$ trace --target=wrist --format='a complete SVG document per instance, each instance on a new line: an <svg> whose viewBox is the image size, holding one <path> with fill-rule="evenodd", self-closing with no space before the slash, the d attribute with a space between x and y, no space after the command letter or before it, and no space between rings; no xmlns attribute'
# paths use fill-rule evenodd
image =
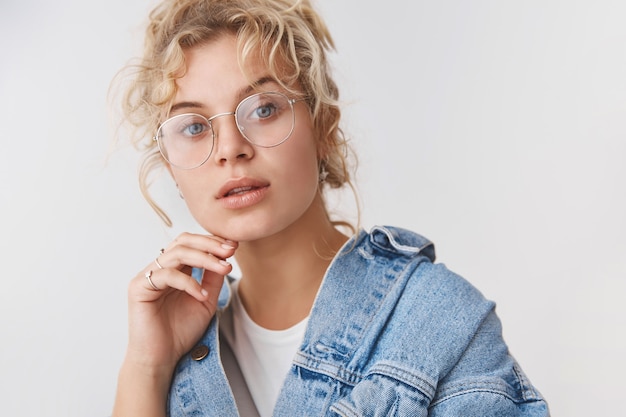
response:
<svg viewBox="0 0 626 417"><path fill-rule="evenodd" d="M146 382L152 381L156 384L165 384L169 387L170 380L173 374L176 363L154 363L141 356L132 355L127 352L120 370L120 377L123 374L129 376L133 376Z"/></svg>
<svg viewBox="0 0 626 417"><path fill-rule="evenodd" d="M144 415L148 415L158 417L166 415L166 409L167 397L173 372L173 367L157 366L152 366L126 359L125 360L120 370L118 378L118 384L113 416L118 417Z"/></svg>

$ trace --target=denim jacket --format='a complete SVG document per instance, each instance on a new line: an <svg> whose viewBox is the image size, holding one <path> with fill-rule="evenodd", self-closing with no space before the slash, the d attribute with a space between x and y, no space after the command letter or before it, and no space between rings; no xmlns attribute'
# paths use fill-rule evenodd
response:
<svg viewBox="0 0 626 417"><path fill-rule="evenodd" d="M304 339L285 381L274 411L276 417L327 416L361 417L368 416L454 417L465 416L529 417L549 416L548 406L510 354L502 336L500 321L496 315L494 303L487 300L469 283L440 264L434 264L434 246L430 241L410 231L392 227L374 227L369 234L362 230L342 248L329 267L312 309ZM230 417L239 416L236 403L220 359L219 313L213 320L196 348L182 358L175 372L168 400L169 416L209 416ZM230 294L226 285L220 296L220 308L227 306Z"/></svg>

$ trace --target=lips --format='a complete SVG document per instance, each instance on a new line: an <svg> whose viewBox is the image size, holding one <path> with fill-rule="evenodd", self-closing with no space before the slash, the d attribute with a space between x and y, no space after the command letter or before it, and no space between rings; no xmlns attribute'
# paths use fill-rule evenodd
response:
<svg viewBox="0 0 626 417"><path fill-rule="evenodd" d="M219 190L216 198L225 209L232 210L239 210L251 207L263 201L268 194L270 185L268 182L256 179L246 178L231 180L225 183Z"/></svg>
<svg viewBox="0 0 626 417"><path fill-rule="evenodd" d="M245 187L239 187L231 190L224 195L224 197L228 197L234 195L242 194L253 190L258 188L259 187L247 186Z"/></svg>
<svg viewBox="0 0 626 417"><path fill-rule="evenodd" d="M225 183L219 190L217 194L217 198L220 199L236 196L241 196L246 194L269 186L268 182L256 179L246 178L240 178L242 179L231 180Z"/></svg>

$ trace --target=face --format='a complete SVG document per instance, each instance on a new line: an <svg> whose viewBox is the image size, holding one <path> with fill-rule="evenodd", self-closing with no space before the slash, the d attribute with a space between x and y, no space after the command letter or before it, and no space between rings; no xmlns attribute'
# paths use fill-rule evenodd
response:
<svg viewBox="0 0 626 417"><path fill-rule="evenodd" d="M305 101L294 102L295 126L290 137L280 145L270 148L257 147L246 140L239 131L232 115L221 116L212 121L215 138L213 150L208 160L201 166L188 171L171 166L169 168L192 215L209 233L240 242L255 240L274 235L288 228L316 217L308 215L320 205L312 204L318 195L318 171L317 152L310 115ZM239 68L234 37L225 36L206 44L186 51L187 73L177 82L178 90L170 117L184 113L195 113L208 117L223 113L233 112L241 100L257 92L281 91L291 98L296 98L281 89L262 65L254 65L250 72L252 81L263 80L254 90Z"/></svg>

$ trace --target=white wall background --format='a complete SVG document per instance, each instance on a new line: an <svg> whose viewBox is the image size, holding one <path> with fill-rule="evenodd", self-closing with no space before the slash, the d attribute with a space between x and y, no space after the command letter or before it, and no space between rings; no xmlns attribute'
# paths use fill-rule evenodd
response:
<svg viewBox="0 0 626 417"><path fill-rule="evenodd" d="M421 232L436 242L440 260L469 279L497 304L511 350L549 401L554 416L616 415L621 411L626 367L626 278L626 4L623 0L401 1L318 0L338 45L334 63L346 105L346 128L358 150L361 164L358 184L363 205L363 226L381 223L400 225ZM137 153L123 146L106 161L113 132L107 117L106 93L114 73L140 48L142 24L154 1L2 0L0 7L0 277L0 402L4 416L107 416L111 410L118 368L126 345L126 282L181 230L195 227L184 215L178 197L167 181L155 185L158 196L175 215L176 228L165 229L141 198L136 183Z"/></svg>

